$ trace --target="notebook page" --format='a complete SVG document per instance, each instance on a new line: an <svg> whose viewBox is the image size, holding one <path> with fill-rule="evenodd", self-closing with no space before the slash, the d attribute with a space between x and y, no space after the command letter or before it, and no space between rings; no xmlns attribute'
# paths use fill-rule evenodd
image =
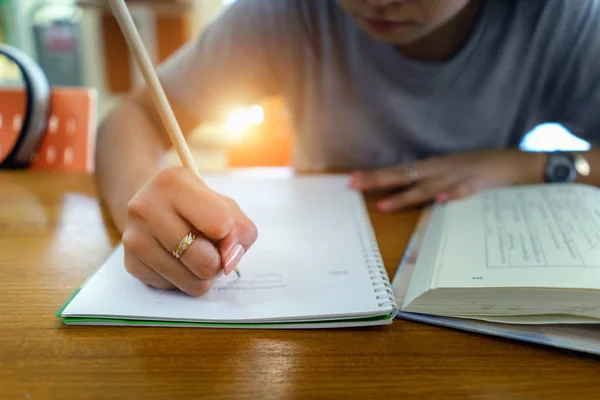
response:
<svg viewBox="0 0 600 400"><path fill-rule="evenodd" d="M442 263L439 268L436 287L535 287L600 289L600 190L590 186L553 184L545 185L521 186L491 190L480 195L450 204L445 207L444 239L440 251Z"/></svg>
<svg viewBox="0 0 600 400"><path fill-rule="evenodd" d="M148 287L129 275L124 269L122 262L122 247L118 248L104 266L84 286L63 312L63 316L119 316L123 318L177 320L197 320L215 322L242 322L326 319L384 314L392 308L381 307L373 286L373 278L369 273L364 239L359 216L365 212L362 196L347 187L347 176L315 176L262 178L249 176L243 177L225 175L218 177L204 177L210 187L235 199L257 226L259 233L258 240L245 256L239 266L242 276L239 280L234 274L218 279L209 294L199 298L193 298L177 291L161 291Z"/></svg>

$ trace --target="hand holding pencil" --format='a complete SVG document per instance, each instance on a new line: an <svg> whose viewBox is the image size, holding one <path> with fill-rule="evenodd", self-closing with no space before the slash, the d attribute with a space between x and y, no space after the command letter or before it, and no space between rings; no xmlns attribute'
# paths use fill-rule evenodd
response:
<svg viewBox="0 0 600 400"><path fill-rule="evenodd" d="M222 274L239 273L236 268L242 257L257 238L257 229L234 201L211 190L203 181L148 55L138 34L124 0L108 0L131 50L139 66L155 105L184 167L167 168L159 172L154 178L138 191L129 203L128 212L128 223L123 235L122 241L125 248L125 265L128 272L143 282L156 288L167 289L177 288L193 296L203 295L210 289L212 281Z"/></svg>

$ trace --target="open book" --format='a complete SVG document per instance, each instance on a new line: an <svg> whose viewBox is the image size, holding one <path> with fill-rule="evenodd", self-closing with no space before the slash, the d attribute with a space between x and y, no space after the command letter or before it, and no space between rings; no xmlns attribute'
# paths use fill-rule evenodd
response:
<svg viewBox="0 0 600 400"><path fill-rule="evenodd" d="M399 307L404 312L473 319L502 323L525 324L549 324L600 323L600 190L590 186L575 184L552 184L493 189L469 198L434 207L430 210L419 238L419 247L410 276L405 276L402 282L394 282L398 293L398 285L405 285Z"/></svg>
<svg viewBox="0 0 600 400"><path fill-rule="evenodd" d="M57 314L67 324L132 325L258 328L319 328L391 324L397 309L362 195L348 187L348 177L343 175L309 176L283 175L264 176L238 173L203 177L209 187L236 200L242 209L257 226L260 235L240 264L241 279L233 275L217 279L208 295L196 299L178 291L157 290L145 285L127 273L123 264L124 247L118 246L103 265L74 295Z"/></svg>

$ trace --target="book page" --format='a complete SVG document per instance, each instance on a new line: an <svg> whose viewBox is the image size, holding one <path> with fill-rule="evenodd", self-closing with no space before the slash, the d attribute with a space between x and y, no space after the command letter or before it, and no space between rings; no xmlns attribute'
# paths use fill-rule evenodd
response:
<svg viewBox="0 0 600 400"><path fill-rule="evenodd" d="M494 323L470 318L456 318L425 314L405 312L400 311L397 316L398 318L462 330L503 337L507 337L519 340L589 352L600 355L600 324L557 324L555 319L550 325L542 325L540 320L546 316L530 316L524 317L514 316L518 318L523 318L523 324ZM402 307L405 301L409 286L417 261L422 251L423 236L427 229L432 215L430 211L426 210L419 222L412 236L408 247L399 265L393 280L393 288L398 304ZM536 320L536 325L531 325L532 320Z"/></svg>
<svg viewBox="0 0 600 400"><path fill-rule="evenodd" d="M444 206L445 219L444 232L435 287L546 287L594 289L600 288L600 190L590 186L564 184L521 186L491 190L479 195Z"/></svg>
<svg viewBox="0 0 600 400"><path fill-rule="evenodd" d="M208 294L199 298L193 298L177 291L161 291L148 287L128 274L123 267L123 248L119 247L106 263L83 288L64 311L63 316L109 316L133 318L189 321L194 320L217 322L255 322L297 320L313 320L382 315L392 309L389 305L382 306L374 285L379 279L370 274L368 258L377 250L365 246L365 208L360 194L349 188L346 176L289 178L226 177L204 177L210 187L236 200L258 229L258 239L246 254L239 266L241 278L231 275L217 280Z"/></svg>
<svg viewBox="0 0 600 400"><path fill-rule="evenodd" d="M515 325L549 325L572 324L600 324L600 319L596 318L572 315L558 314L525 315L477 315L472 314L468 315L452 315L452 317L456 317L468 319L473 319L497 323L501 323Z"/></svg>
<svg viewBox="0 0 600 400"><path fill-rule="evenodd" d="M413 233L404 255L404 266L402 274L398 271L394 279L395 294L396 300L401 309L404 305L408 305L416 298L430 289L436 266L439 261L439 254L438 250L441 244L444 220L444 213L440 208L426 209L421 215ZM400 292L399 287L405 287ZM402 279L402 283L397 282Z"/></svg>

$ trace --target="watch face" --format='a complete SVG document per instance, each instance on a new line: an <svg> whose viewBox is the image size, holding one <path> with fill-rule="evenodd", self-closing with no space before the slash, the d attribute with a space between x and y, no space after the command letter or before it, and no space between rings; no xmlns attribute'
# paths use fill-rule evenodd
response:
<svg viewBox="0 0 600 400"><path fill-rule="evenodd" d="M559 182L564 182L569 181L572 175L572 170L569 166L565 165L556 165L553 170L552 173L552 177L554 181Z"/></svg>

